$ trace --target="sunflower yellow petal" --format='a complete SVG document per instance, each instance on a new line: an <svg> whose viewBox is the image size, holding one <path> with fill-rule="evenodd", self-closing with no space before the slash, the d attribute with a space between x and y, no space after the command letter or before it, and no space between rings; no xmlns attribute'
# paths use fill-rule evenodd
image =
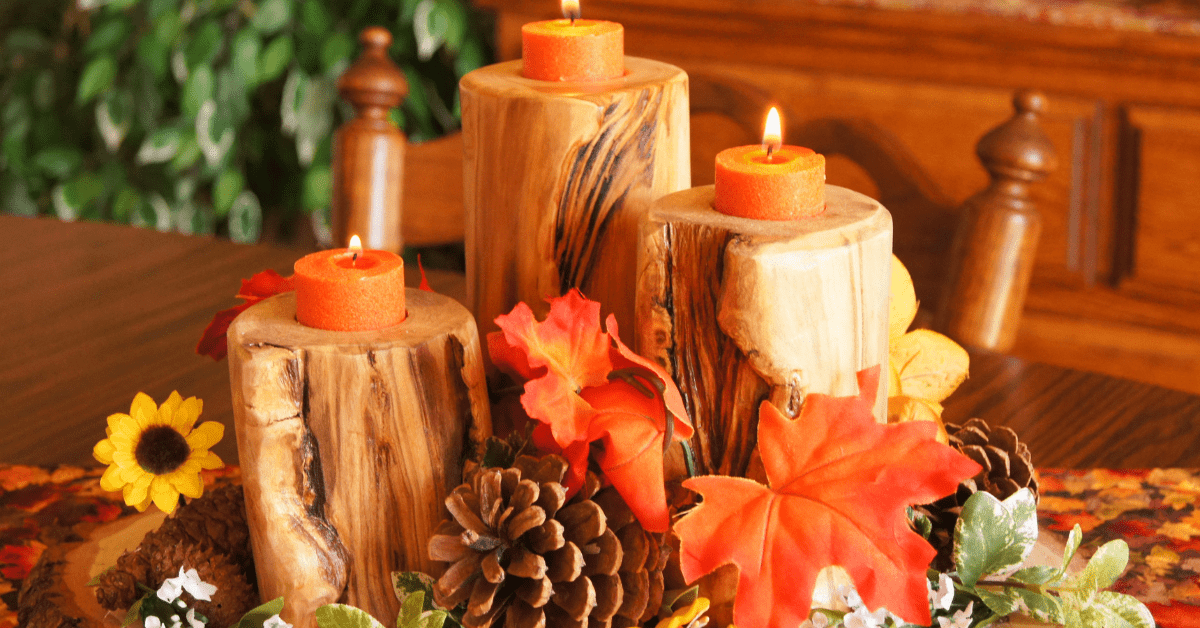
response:
<svg viewBox="0 0 1200 628"><path fill-rule="evenodd" d="M194 397L190 397L183 401L175 415L175 426L178 431L186 436L191 431L202 412L202 401Z"/></svg>
<svg viewBox="0 0 1200 628"><path fill-rule="evenodd" d="M132 504L139 512L145 512L152 501L150 496L148 492L145 497L142 501Z"/></svg>
<svg viewBox="0 0 1200 628"><path fill-rule="evenodd" d="M206 421L186 436L187 444L194 450L200 450L209 449L223 438L224 428L223 424L215 421Z"/></svg>
<svg viewBox="0 0 1200 628"><path fill-rule="evenodd" d="M182 401L182 398L178 391L172 391L172 392L160 407L160 412L165 408L170 408L172 412L177 411Z"/></svg>
<svg viewBox="0 0 1200 628"><path fill-rule="evenodd" d="M150 489L151 498L157 507L164 512L169 514L173 512L179 501L179 491L163 476L155 477Z"/></svg>
<svg viewBox="0 0 1200 628"><path fill-rule="evenodd" d="M115 465L110 465L105 471L100 480L100 485L103 490L111 492L115 492L122 489L125 484L121 479L120 468Z"/></svg>
<svg viewBox="0 0 1200 628"><path fill-rule="evenodd" d="M176 408L164 403L163 406L159 410L155 424L168 426L173 428L175 422Z"/></svg>
<svg viewBox="0 0 1200 628"><path fill-rule="evenodd" d="M135 481L126 484L123 491L124 500L127 505L135 505L146 502L151 478L148 474L144 474Z"/></svg>
<svg viewBox="0 0 1200 628"><path fill-rule="evenodd" d="M215 469L222 468L224 464L217 454L210 451L206 453L203 457L197 457L202 468L207 469Z"/></svg>
<svg viewBox="0 0 1200 628"><path fill-rule="evenodd" d="M117 424L109 438L120 438L136 440L141 431L138 423L136 419L129 415L113 415L118 417Z"/></svg>
<svg viewBox="0 0 1200 628"><path fill-rule="evenodd" d="M119 431L119 426L122 420L129 420L129 415L121 413L116 413L108 416L106 432L108 436Z"/></svg>
<svg viewBox="0 0 1200 628"><path fill-rule="evenodd" d="M135 456L129 448L116 448L112 454L112 461L123 469L128 468L134 468L138 467Z"/></svg>
<svg viewBox="0 0 1200 628"><path fill-rule="evenodd" d="M108 438L98 442L93 449L93 455L96 460L103 464L111 464L113 461L113 454L116 449L112 442Z"/></svg>
<svg viewBox="0 0 1200 628"><path fill-rule="evenodd" d="M207 452L203 451L194 451L188 459L172 473L183 473L198 474L202 468L200 460Z"/></svg>
<svg viewBox="0 0 1200 628"><path fill-rule="evenodd" d="M174 488L181 494L191 498L199 498L203 493L203 484L197 472L187 473L177 470L166 477Z"/></svg>
<svg viewBox="0 0 1200 628"><path fill-rule="evenodd" d="M127 483L134 483L139 481L144 476L150 476L140 466L136 464L129 466L120 465L120 476L122 480Z"/></svg>
<svg viewBox="0 0 1200 628"><path fill-rule="evenodd" d="M157 415L157 405L151 397L143 392L139 392L135 397L132 403L129 415L136 421L139 426L144 426L143 421L148 421Z"/></svg>

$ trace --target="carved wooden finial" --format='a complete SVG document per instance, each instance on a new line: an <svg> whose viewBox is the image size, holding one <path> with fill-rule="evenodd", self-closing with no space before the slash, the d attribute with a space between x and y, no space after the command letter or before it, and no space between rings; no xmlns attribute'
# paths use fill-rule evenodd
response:
<svg viewBox="0 0 1200 628"><path fill-rule="evenodd" d="M382 108L387 109L400 106L409 90L403 73L389 57L388 52L393 40L390 31L382 27L375 26L365 28L360 35L359 40L363 47L363 52L350 68L339 78L338 87L340 94L348 101L364 116L364 109Z"/></svg>
<svg viewBox="0 0 1200 628"><path fill-rule="evenodd" d="M1038 91L1021 90L1013 97L1015 115L983 136L977 146L977 155L992 177L989 186L965 202L960 214L958 227L949 262L949 274L937 321L937 327L965 346L1005 352L1013 346L1032 272L1042 221L1029 193L1029 185L1046 177L1057 167L1057 158L1052 145L1039 124L1046 107L1046 97Z"/></svg>

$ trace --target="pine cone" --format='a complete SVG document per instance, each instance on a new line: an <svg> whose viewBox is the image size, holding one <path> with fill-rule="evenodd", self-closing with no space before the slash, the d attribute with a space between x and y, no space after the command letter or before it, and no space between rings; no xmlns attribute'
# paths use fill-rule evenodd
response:
<svg viewBox="0 0 1200 628"><path fill-rule="evenodd" d="M215 553L224 554L230 563L237 566L246 582L255 582L245 512L242 486L225 486L209 492L200 498L183 505L156 530L148 532L136 550L124 552L118 560L115 568L103 574L96 589L97 601L105 608L111 610L126 609L143 595L137 588L137 582L153 588L166 577L175 577L178 572L178 563L170 574L160 577L161 567L156 561L176 547L193 547L210 549Z"/></svg>
<svg viewBox="0 0 1200 628"><path fill-rule="evenodd" d="M931 565L940 572L953 568L952 556L954 528L963 506L969 497L978 491L984 491L1002 500L1007 498L1022 488L1030 488L1036 501L1039 497L1037 478L1027 444L1020 442L1013 429L1003 426L993 428L981 419L972 418L961 426L951 423L945 425L951 446L981 465L983 469L975 477L962 481L955 493L928 505L914 508L927 516L933 526L929 541L939 553Z"/></svg>
<svg viewBox="0 0 1200 628"><path fill-rule="evenodd" d="M217 588L210 601L198 601L185 591L182 595L184 602L206 617L210 626L231 626L237 623L244 614L259 604L256 589L247 579L241 568L226 555L196 544L187 544L161 548L152 558L155 568L152 582L160 583L169 578L178 577L181 566L184 570L196 569L199 577L203 582L213 585Z"/></svg>
<svg viewBox="0 0 1200 628"><path fill-rule="evenodd" d="M669 552L660 535L645 532L616 492L611 488L600 490L599 478L588 472L584 487L568 503L563 482L568 463L557 455L539 459L521 455L508 469L479 468L445 500L453 519L443 522L429 544L430 558L452 564L434 586L435 601L448 609L466 601L465 628L488 628L503 617L506 628L544 628L548 623L558 627L627 628L652 617L661 604L663 590L662 574Z"/></svg>

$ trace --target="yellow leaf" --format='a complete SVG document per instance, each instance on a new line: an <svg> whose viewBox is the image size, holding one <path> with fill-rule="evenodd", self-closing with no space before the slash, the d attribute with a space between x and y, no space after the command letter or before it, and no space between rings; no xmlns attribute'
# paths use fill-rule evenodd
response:
<svg viewBox="0 0 1200 628"><path fill-rule="evenodd" d="M899 373L893 360L889 359L888 364L888 398L902 395Z"/></svg>
<svg viewBox="0 0 1200 628"><path fill-rule="evenodd" d="M968 352L947 337L931 330L918 329L892 341L890 345L890 358L900 377L900 394L924 400L940 402L952 393L967 377L969 364Z"/></svg>
<svg viewBox="0 0 1200 628"><path fill-rule="evenodd" d="M915 317L918 305L911 277L907 270L897 257L893 254L891 269L889 321L889 339L894 340L903 335L908 329Z"/></svg>
<svg viewBox="0 0 1200 628"><path fill-rule="evenodd" d="M948 444L948 436L941 418L942 406L938 403L905 396L889 397L888 404L888 423L902 423L914 421L929 421L938 425L938 431L936 437L937 441L943 444Z"/></svg>

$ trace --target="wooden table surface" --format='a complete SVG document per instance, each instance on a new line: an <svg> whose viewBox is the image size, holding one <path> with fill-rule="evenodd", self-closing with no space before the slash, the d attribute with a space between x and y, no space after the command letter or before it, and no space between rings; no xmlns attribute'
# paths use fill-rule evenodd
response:
<svg viewBox="0 0 1200 628"><path fill-rule="evenodd" d="M94 465L90 448L104 436L107 414L128 411L133 395L142 390L161 402L172 390L204 399L202 419L224 422L227 436L214 450L228 463L237 463L227 364L194 354L194 345L214 312L239 303L234 297L242 278L269 267L286 275L304 251L235 244L220 240L93 223L72 223L0 215L0 463ZM946 402L946 420L959 421L977 415L992 424L1012 426L1029 445L1037 466L1087 468L1200 467L1200 397L1111 377L1021 361L1011 357L973 354L970 379ZM462 296L465 284L461 275L431 273L430 282L438 292Z"/></svg>

